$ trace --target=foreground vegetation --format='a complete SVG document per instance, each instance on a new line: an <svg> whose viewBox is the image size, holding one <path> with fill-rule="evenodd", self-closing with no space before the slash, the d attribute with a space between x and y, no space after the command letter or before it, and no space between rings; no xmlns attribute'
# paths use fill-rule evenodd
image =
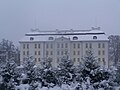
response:
<svg viewBox="0 0 120 90"><path fill-rule="evenodd" d="M101 67L93 55L94 54L90 51L88 51L86 55L83 59L83 62L79 65L78 66L74 66L74 64L71 59L70 61L68 58L70 56L64 56L59 64L58 68L53 68L51 64L51 60L47 59L46 61L42 62L40 66L35 66L34 59L30 57L26 58L23 67L19 67L13 62L15 61L8 60L5 65L2 65L0 70L1 76L0 90L16 90L14 89L21 90L40 90L44 87L46 87L48 89L58 87L61 89L59 90L71 90L69 89L76 90L96 90L100 89L107 90L114 90L115 88L115 87L119 86L120 80L119 80L115 78L119 78L120 76L119 72L117 73L116 74L117 70L120 70L119 66L118 69L107 69L103 67ZM24 85L27 89L20 89L21 87L22 84L22 88L23 88Z"/></svg>

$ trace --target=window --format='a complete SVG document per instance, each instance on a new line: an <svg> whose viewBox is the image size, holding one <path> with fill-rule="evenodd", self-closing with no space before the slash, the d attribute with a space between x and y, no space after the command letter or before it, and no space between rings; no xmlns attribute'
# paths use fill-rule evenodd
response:
<svg viewBox="0 0 120 90"><path fill-rule="evenodd" d="M97 39L97 36L93 36L93 39Z"/></svg>
<svg viewBox="0 0 120 90"><path fill-rule="evenodd" d="M23 51L23 55L25 55L25 51Z"/></svg>
<svg viewBox="0 0 120 90"><path fill-rule="evenodd" d="M35 55L37 55L37 51L35 51Z"/></svg>
<svg viewBox="0 0 120 90"><path fill-rule="evenodd" d="M37 48L37 44L35 44L35 48Z"/></svg>
<svg viewBox="0 0 120 90"><path fill-rule="evenodd" d="M68 44L66 42L65 44L65 48L68 48Z"/></svg>
<svg viewBox="0 0 120 90"><path fill-rule="evenodd" d="M105 55L105 51L103 49L102 54Z"/></svg>
<svg viewBox="0 0 120 90"><path fill-rule="evenodd" d="M58 42L57 47L58 49L60 46Z"/></svg>
<svg viewBox="0 0 120 90"><path fill-rule="evenodd" d="M61 48L63 48L63 42L61 45Z"/></svg>
<svg viewBox="0 0 120 90"><path fill-rule="evenodd" d="M29 44L27 44L27 49L29 49Z"/></svg>
<svg viewBox="0 0 120 90"><path fill-rule="evenodd" d="M88 43L86 43L86 48L88 48Z"/></svg>
<svg viewBox="0 0 120 90"><path fill-rule="evenodd" d="M101 58L98 58L98 62L100 63L101 62Z"/></svg>
<svg viewBox="0 0 120 90"><path fill-rule="evenodd" d="M25 44L23 44L23 49L25 49Z"/></svg>
<svg viewBox="0 0 120 90"><path fill-rule="evenodd" d="M34 40L34 38L32 37L30 37L30 40Z"/></svg>
<svg viewBox="0 0 120 90"><path fill-rule="evenodd" d="M98 52L98 55L101 55L100 49Z"/></svg>
<svg viewBox="0 0 120 90"><path fill-rule="evenodd" d="M78 38L79 37L75 36L74 35L73 40L78 40Z"/></svg>
<svg viewBox="0 0 120 90"><path fill-rule="evenodd" d="M46 48L49 48L49 46L50 45L46 44Z"/></svg>
<svg viewBox="0 0 120 90"><path fill-rule="evenodd" d="M54 38L53 37L49 37L49 40L53 40Z"/></svg>
<svg viewBox="0 0 120 90"><path fill-rule="evenodd" d="M38 48L40 48L40 44L39 43Z"/></svg>
<svg viewBox="0 0 120 90"><path fill-rule="evenodd" d="M67 49L65 52L66 56L68 53Z"/></svg>
<svg viewBox="0 0 120 90"><path fill-rule="evenodd" d="M57 63L59 63L59 58L57 58Z"/></svg>
<svg viewBox="0 0 120 90"><path fill-rule="evenodd" d="M78 51L78 55L80 55L80 51Z"/></svg>
<svg viewBox="0 0 120 90"><path fill-rule="evenodd" d="M76 60L76 58L73 58L74 63Z"/></svg>
<svg viewBox="0 0 120 90"><path fill-rule="evenodd" d="M101 44L99 42L98 44L98 48L101 48Z"/></svg>
<svg viewBox="0 0 120 90"><path fill-rule="evenodd" d="M76 55L76 53L77 52L73 51L73 55Z"/></svg>
<svg viewBox="0 0 120 90"><path fill-rule="evenodd" d="M80 62L80 58L77 58L77 61Z"/></svg>
<svg viewBox="0 0 120 90"><path fill-rule="evenodd" d="M59 51L57 51L57 55L59 55Z"/></svg>
<svg viewBox="0 0 120 90"><path fill-rule="evenodd" d="M27 51L27 55L29 55L29 51Z"/></svg>
<svg viewBox="0 0 120 90"><path fill-rule="evenodd" d="M38 55L40 55L40 51L38 51Z"/></svg>
<svg viewBox="0 0 120 90"><path fill-rule="evenodd" d="M74 42L73 47L74 48L76 48L76 44Z"/></svg>
<svg viewBox="0 0 120 90"><path fill-rule="evenodd" d="M80 48L80 44L78 42L78 48Z"/></svg>
<svg viewBox="0 0 120 90"><path fill-rule="evenodd" d="M53 44L51 44L51 50L53 48Z"/></svg>
<svg viewBox="0 0 120 90"><path fill-rule="evenodd" d="M40 58L38 58L39 63L40 62Z"/></svg>
<svg viewBox="0 0 120 90"><path fill-rule="evenodd" d="M53 51L51 51L51 55L53 55Z"/></svg>
<svg viewBox="0 0 120 90"><path fill-rule="evenodd" d="M62 50L61 53L62 56L64 54Z"/></svg>
<svg viewBox="0 0 120 90"><path fill-rule="evenodd" d="M46 51L46 55L49 55L49 53L50 52Z"/></svg>
<svg viewBox="0 0 120 90"><path fill-rule="evenodd" d="M92 48L92 44L90 42L89 47L90 48Z"/></svg>
<svg viewBox="0 0 120 90"><path fill-rule="evenodd" d="M103 65L106 65L105 58L101 59L103 60Z"/></svg>
<svg viewBox="0 0 120 90"><path fill-rule="evenodd" d="M103 42L102 47L103 48L105 48L105 44Z"/></svg>

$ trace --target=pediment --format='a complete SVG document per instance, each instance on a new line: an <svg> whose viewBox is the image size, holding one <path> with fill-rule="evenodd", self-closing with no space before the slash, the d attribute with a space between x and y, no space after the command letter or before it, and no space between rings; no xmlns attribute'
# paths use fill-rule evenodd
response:
<svg viewBox="0 0 120 90"><path fill-rule="evenodd" d="M67 38L63 36L61 37L59 37L54 40L58 41L70 41L70 38Z"/></svg>

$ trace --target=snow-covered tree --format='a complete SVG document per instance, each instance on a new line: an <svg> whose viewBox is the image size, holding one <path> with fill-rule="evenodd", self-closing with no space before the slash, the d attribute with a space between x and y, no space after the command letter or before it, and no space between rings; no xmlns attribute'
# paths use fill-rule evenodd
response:
<svg viewBox="0 0 120 90"><path fill-rule="evenodd" d="M43 86L52 87L56 85L57 84L57 80L55 76L55 73L53 69L45 69L43 72L41 78L42 76Z"/></svg>
<svg viewBox="0 0 120 90"><path fill-rule="evenodd" d="M42 82L42 86L48 86L48 87L52 85L56 85L57 80L55 76L55 72L52 66L52 59L50 58L45 58L47 59L43 59L45 60L41 62L41 70L40 68L41 76L40 74Z"/></svg>
<svg viewBox="0 0 120 90"><path fill-rule="evenodd" d="M116 80L115 80L120 86L120 63L119 61L116 67Z"/></svg>
<svg viewBox="0 0 120 90"><path fill-rule="evenodd" d="M97 60L94 56L92 51L88 50L85 57L83 58L83 62L81 68L81 73L80 73L83 80L82 83L84 83L86 86L86 88L90 88L94 87L96 89L101 88L101 87L105 89L111 89L112 87L110 79L111 75L111 74L107 69L103 68L101 68L97 61ZM88 87L91 86L93 87Z"/></svg>
<svg viewBox="0 0 120 90"><path fill-rule="evenodd" d="M24 74L28 75L27 76L27 78L26 78L30 84L35 78L35 62L33 57L32 56L30 57L26 57L26 59L25 59L23 64Z"/></svg>
<svg viewBox="0 0 120 90"><path fill-rule="evenodd" d="M52 59L50 58L44 58L41 62L41 66L43 69L47 69L52 68Z"/></svg>
<svg viewBox="0 0 120 90"><path fill-rule="evenodd" d="M15 85L19 84L19 73L17 73L16 68L17 67L16 63L12 60L8 60L1 68L1 73L0 71L2 78L2 83L0 84L4 85L2 87L6 90L14 90L15 86Z"/></svg>
<svg viewBox="0 0 120 90"><path fill-rule="evenodd" d="M30 90L34 90L39 87L41 86L42 88L42 79L43 71L41 67L37 66L36 66L34 58L32 56L30 57L26 57L26 59L24 60L23 67L24 71L23 75L24 73L23 77L25 78L22 78L22 84L25 85L27 84L29 86Z"/></svg>
<svg viewBox="0 0 120 90"><path fill-rule="evenodd" d="M58 81L59 86L60 85L64 83L68 84L73 81L74 77L74 71L75 69L73 61L69 59L69 57L67 55L62 58L60 63L59 64L58 68L56 72L56 76Z"/></svg>

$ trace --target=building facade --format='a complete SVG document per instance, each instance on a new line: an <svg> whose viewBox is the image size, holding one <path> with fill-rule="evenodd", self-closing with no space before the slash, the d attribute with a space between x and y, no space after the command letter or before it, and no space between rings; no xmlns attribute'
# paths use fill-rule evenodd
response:
<svg viewBox="0 0 120 90"><path fill-rule="evenodd" d="M29 33L25 34L25 36L19 41L20 45L20 61L22 65L26 57L30 56L34 56L33 57L36 63L36 65L40 65L41 62L46 59L49 58L52 60L52 65L55 67L57 67L60 61L63 56L67 55L74 61L74 65L77 65L82 62L82 58L87 54L85 53L89 50L92 50L94 54L95 58L96 56L98 60L102 67L103 66L108 67L108 39L104 32L99 30L93 29L93 28L90 30L64 30L46 31L33 30Z"/></svg>

